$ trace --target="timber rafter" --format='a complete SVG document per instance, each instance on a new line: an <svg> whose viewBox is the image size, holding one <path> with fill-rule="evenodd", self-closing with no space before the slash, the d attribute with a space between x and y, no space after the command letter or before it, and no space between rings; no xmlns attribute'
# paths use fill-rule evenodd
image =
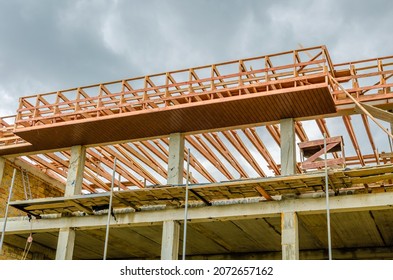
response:
<svg viewBox="0 0 393 280"><path fill-rule="evenodd" d="M211 128L185 131L186 146L191 148L190 164L193 174L191 183L211 183L242 178L265 177L280 174L279 152L280 148L280 129L278 119L291 116L295 119L295 130L298 142L303 142L318 139L325 134L328 138L342 135L346 138L345 161L347 166L360 166L386 164L391 163L391 157L381 156L392 151L373 134L373 125L364 114L360 117L363 127L354 125L351 115L359 113L343 90L327 78L330 74L354 98L366 106L372 106L373 110L386 121L393 118L384 109L392 109L393 56L336 64L332 63L325 45L268 55L226 62L76 88L31 96L21 97L16 116L0 117L0 155L7 157L19 156L57 180L65 181L70 155L68 144L60 143L55 147L47 147L31 143L20 136L38 129L93 123L102 119L118 120L125 116L136 116L153 112L186 110L185 115L192 115L193 109L208 104L229 104L228 100L238 102L260 96L276 96L277 100L261 99L271 118L267 121L246 118L243 123L227 124L219 120L241 119L249 110L249 117L257 113L251 103L236 103L227 111L212 110L201 114L210 115L209 122L218 122ZM114 157L119 161L115 182L118 189L141 188L163 184L167 177L168 145L167 133L135 138L117 138L112 141L88 144L83 188L87 192L96 192L109 190ZM297 94L307 91L322 94L320 87L326 88L335 112L331 112L327 103L315 101L324 113L306 115L316 106L289 94L286 100L282 94L292 93ZM189 120L182 120L183 114L173 116L171 123L165 123L160 127L181 126ZM292 116L291 107L301 111L303 115ZM317 130L310 129L309 122L315 122ZM209 123L194 117L197 126L201 123ZM93 129L92 134L106 132ZM230 113L239 110L239 115L235 116ZM284 108L281 113L276 113L280 107ZM344 129L337 132L338 125ZM122 126L116 130L121 134ZM83 137L84 132L76 130ZM337 153L333 153L334 158L338 157Z"/></svg>

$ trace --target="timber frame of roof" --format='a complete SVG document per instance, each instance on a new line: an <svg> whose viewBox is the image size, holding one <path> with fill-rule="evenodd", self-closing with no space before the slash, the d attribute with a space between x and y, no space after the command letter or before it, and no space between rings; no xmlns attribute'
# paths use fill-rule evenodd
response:
<svg viewBox="0 0 393 280"><path fill-rule="evenodd" d="M141 188L166 184L169 141L168 134L183 131L186 140L185 159L190 148L191 183L209 183L280 175L280 132L279 119L294 118L297 143L328 137L342 136L344 140L345 162L348 167L378 166L392 163L393 153L390 139L373 124L366 115L360 114L353 102L338 84L330 82L332 77L355 99L375 111L374 115L387 122L393 122L393 117L387 111L393 109L392 77L393 73L393 56L337 64L333 64L326 47L318 46L274 54L105 83L20 98L19 106L16 116L0 117L0 155L8 158L19 157L35 168L62 182L66 181L70 156L70 146L83 144L87 147L83 186L85 193L109 191L114 158L117 162L115 185L124 190ZM332 153L333 159L338 157L338 153ZM302 172L299 163L298 172Z"/></svg>

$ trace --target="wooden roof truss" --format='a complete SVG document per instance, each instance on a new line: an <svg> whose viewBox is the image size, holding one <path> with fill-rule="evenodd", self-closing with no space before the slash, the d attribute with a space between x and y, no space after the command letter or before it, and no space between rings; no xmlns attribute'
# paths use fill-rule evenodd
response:
<svg viewBox="0 0 393 280"><path fill-rule="evenodd" d="M327 75L331 75L357 100L365 104L377 105L384 109L391 109L393 77L393 57L384 57L333 65L325 46L319 46L257 57L122 80L20 98L20 103L16 116L0 117L0 152L7 157L7 150L31 144L14 134L20 129L48 126L61 123L70 123L94 120L110 116L116 117L131 113L188 105L197 106L207 100L224 100L236 96L245 96L258 93L280 92L293 88L327 83L338 113L295 119L295 131L298 142L320 139L325 133L328 138L343 135L345 139L345 161L347 166L360 166L386 164L391 162L391 157L381 157L381 153L391 153L385 141L378 140L373 131L374 127L365 115L361 115L361 125L354 126L352 122L358 117L351 106L352 102L339 86L329 82ZM191 148L190 162L192 173L191 183L212 183L229 180L280 175L279 149L280 145L280 128L277 120L262 124L252 124L228 129L186 133L186 146ZM85 191L91 193L109 190L114 158L118 161L115 185L122 190L165 184L167 175L168 150L169 140L168 136L88 146L83 186ZM67 175L70 152L66 147L55 151L38 151L16 154L31 164L56 179L64 182ZM340 156L335 151L331 156L336 159ZM338 124L345 128L337 133ZM187 148L184 152L187 159ZM302 172L299 165L298 172Z"/></svg>

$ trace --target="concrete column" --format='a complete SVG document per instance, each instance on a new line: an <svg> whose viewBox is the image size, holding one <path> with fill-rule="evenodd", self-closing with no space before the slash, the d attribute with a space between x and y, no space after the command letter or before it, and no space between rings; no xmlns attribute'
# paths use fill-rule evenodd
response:
<svg viewBox="0 0 393 280"><path fill-rule="evenodd" d="M6 160L2 157L0 157L0 186L1 184L4 173L5 167L5 162Z"/></svg>
<svg viewBox="0 0 393 280"><path fill-rule="evenodd" d="M285 212L281 214L281 232L282 254L282 260L299 260L299 239L298 224L298 220L296 212Z"/></svg>
<svg viewBox="0 0 393 280"><path fill-rule="evenodd" d="M83 177L83 173L84 169L86 152L85 147L81 146L73 146L71 149L71 154L68 171L66 184L65 189L65 197L70 196L77 195L81 194L82 189ZM61 228L59 232L56 254L56 259L61 260L71 260L73 255L74 246L75 240L75 229L69 228Z"/></svg>
<svg viewBox="0 0 393 280"><path fill-rule="evenodd" d="M176 185L183 184L183 180L184 148L184 135L180 133L175 133L170 135L169 140L169 149L168 170L168 174L167 183L169 184Z"/></svg>
<svg viewBox="0 0 393 280"><path fill-rule="evenodd" d="M169 220L163 222L162 244L161 247L161 259L164 260L178 260L179 248L180 226L180 225L177 221Z"/></svg>
<svg viewBox="0 0 393 280"><path fill-rule="evenodd" d="M84 146L73 146L71 149L71 156L69 164L68 172L65 190L65 196L71 196L81 194L82 188L83 176L85 161L86 151Z"/></svg>
<svg viewBox="0 0 393 280"><path fill-rule="evenodd" d="M296 150L295 131L294 120L291 118L287 119L280 120L281 142L281 175L291 175L296 174Z"/></svg>
<svg viewBox="0 0 393 280"><path fill-rule="evenodd" d="M184 146L184 135L180 133L172 133L169 138L169 149L168 170L168 174L167 183L169 184L176 185L183 184ZM174 220L163 221L162 245L161 248L161 260L178 260L179 247L180 227L178 222Z"/></svg>
<svg viewBox="0 0 393 280"><path fill-rule="evenodd" d="M57 248L56 253L56 260L72 260L74 247L75 237L75 232L73 229L69 228L61 228L59 232Z"/></svg>

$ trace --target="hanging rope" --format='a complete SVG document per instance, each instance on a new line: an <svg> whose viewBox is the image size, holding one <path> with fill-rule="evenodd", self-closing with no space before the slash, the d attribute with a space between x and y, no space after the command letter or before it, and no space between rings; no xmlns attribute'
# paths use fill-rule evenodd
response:
<svg viewBox="0 0 393 280"><path fill-rule="evenodd" d="M26 242L23 254L22 255L22 260L26 260L27 257L32 245L33 241L32 233L31 232L26 241Z"/></svg>
<svg viewBox="0 0 393 280"><path fill-rule="evenodd" d="M33 242L32 231L33 224L33 220L31 215L28 215L29 220L30 224L30 233L28 237L27 238L24 250L22 256L21 260L26 260L27 257L29 253Z"/></svg>

